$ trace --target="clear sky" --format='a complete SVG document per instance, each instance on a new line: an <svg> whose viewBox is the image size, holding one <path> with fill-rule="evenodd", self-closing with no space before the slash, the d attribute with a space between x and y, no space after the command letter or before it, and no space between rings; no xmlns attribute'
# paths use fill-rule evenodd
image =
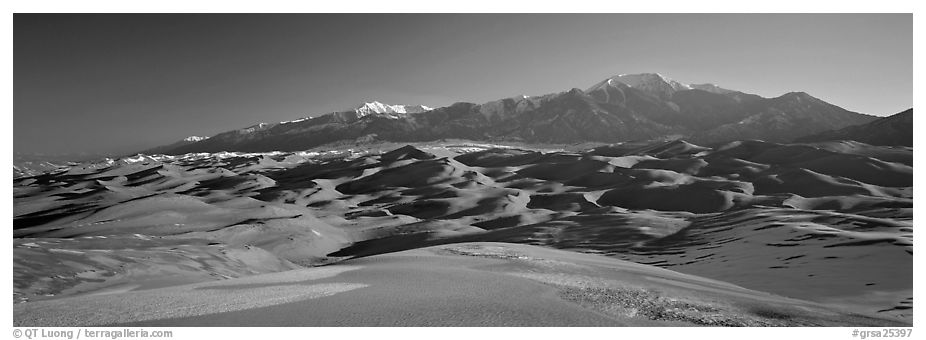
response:
<svg viewBox="0 0 926 340"><path fill-rule="evenodd" d="M391 104L421 104L437 107L462 101L479 103L516 95L536 95L587 87L607 77L623 73L656 72L685 83L711 82L723 87L771 97L791 91L803 91L851 111L884 116L912 107L912 14L457 14L226 14L220 15L14 14L14 151L31 153L130 152L175 141L190 135L209 135L262 122L277 122L351 108L372 99Z"/></svg>

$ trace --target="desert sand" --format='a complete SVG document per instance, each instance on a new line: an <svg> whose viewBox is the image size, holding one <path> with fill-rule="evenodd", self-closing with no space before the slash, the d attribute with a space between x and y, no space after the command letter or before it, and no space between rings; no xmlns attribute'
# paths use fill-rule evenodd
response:
<svg viewBox="0 0 926 340"><path fill-rule="evenodd" d="M129 325L134 326L554 326L820 326L843 325L903 325L899 321L858 314L815 303L754 291L726 283L596 255L574 253L531 246L500 243L463 243L407 251L353 260L328 266L218 281L147 290L74 297L15 305L14 313L17 326Z"/></svg>
<svg viewBox="0 0 926 340"><path fill-rule="evenodd" d="M19 325L157 324L162 325L736 325L891 325L912 323L912 149L875 146L854 142L791 144L745 141L709 147L678 141L651 144L629 143L578 150L573 148L533 150L522 147L451 142L299 152L186 154L182 156L144 155L77 166L63 171L14 179L14 321ZM629 312L625 299L642 299L670 309L695 310L693 316L654 311ZM65 311L73 304L88 304L123 313L83 316ZM220 308L215 302L238 293L265 301L258 304L247 299ZM148 311L127 301L126 295L164 307ZM338 318L360 307L370 308L362 318ZM350 269L330 276L305 278L339 266ZM478 293L509 300L503 307ZM546 267L547 261L573 263L562 268ZM409 314L394 314L404 306Z"/></svg>

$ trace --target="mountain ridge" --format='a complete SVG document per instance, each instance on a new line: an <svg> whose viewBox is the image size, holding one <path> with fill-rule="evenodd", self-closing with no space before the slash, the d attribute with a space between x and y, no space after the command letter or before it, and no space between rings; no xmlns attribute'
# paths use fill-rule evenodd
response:
<svg viewBox="0 0 926 340"><path fill-rule="evenodd" d="M799 142L816 142L832 140L852 140L878 146L902 146L913 147L913 141L912 129L913 121L913 108L909 109L893 115L881 118L866 124L851 126L837 130L831 130L812 135L806 136L796 139Z"/></svg>
<svg viewBox="0 0 926 340"><path fill-rule="evenodd" d="M524 96L504 98L480 104L460 102L444 107L432 108L422 105L390 105L376 101L363 103L357 108L273 124L261 123L247 128L220 133L205 140L144 150L168 154L197 152L236 151L248 152L300 150L342 140L380 140L398 142L414 142L453 138L489 141L512 141L534 143L616 142L673 138L686 138L698 143L718 143L739 139L759 139L775 142L784 142L808 135L870 122L877 118L843 109L802 92L790 92L777 97L769 98L724 88L711 84L685 84L655 73L623 74L608 78L584 90L578 88L539 96Z"/></svg>

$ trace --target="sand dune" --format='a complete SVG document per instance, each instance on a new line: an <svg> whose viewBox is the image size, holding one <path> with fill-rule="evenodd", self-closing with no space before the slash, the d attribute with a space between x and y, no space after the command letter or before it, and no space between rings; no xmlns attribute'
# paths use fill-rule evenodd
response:
<svg viewBox="0 0 926 340"><path fill-rule="evenodd" d="M537 151L472 144L419 144L385 150L316 151L256 154L225 153L138 157L75 167L67 171L14 179L14 300L30 304L108 292L122 294L184 283L200 283L368 257L372 264L385 253L449 243L480 241L524 243L598 254L735 284L746 288L833 306L908 324L912 316L912 202L912 148L875 147L857 143L779 144L748 140L710 148L681 141L651 144L633 143L599 147L585 152ZM600 300L573 296L574 289L543 276L522 278L568 290L568 308L600 308ZM591 324L622 324L627 320L610 317ZM364 289L317 299L341 299Z"/></svg>
<svg viewBox="0 0 926 340"><path fill-rule="evenodd" d="M349 261L339 264L221 281L169 287L136 292L115 292L106 295L82 296L21 304L14 306L14 326L85 326L89 325L174 326L484 326L768 326L903 325L893 320L853 313L819 304L750 290L726 283L605 257L546 249L523 245L491 243L465 243L403 252Z"/></svg>
<svg viewBox="0 0 926 340"><path fill-rule="evenodd" d="M811 143L808 145L834 152L859 155L875 158L888 162L898 163L909 166L913 166L911 147L897 146L876 146L849 140L835 141Z"/></svg>

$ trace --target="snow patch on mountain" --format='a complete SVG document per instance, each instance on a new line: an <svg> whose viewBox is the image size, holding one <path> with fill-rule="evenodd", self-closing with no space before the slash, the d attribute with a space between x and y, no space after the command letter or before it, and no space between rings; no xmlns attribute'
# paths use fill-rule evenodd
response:
<svg viewBox="0 0 926 340"><path fill-rule="evenodd" d="M422 105L394 105L384 104L377 101L365 102L353 111L357 113L358 117L361 117L372 114L395 115L401 115L413 113L420 113L432 110L432 108Z"/></svg>
<svg viewBox="0 0 926 340"><path fill-rule="evenodd" d="M262 122L257 124L243 129L239 129L238 132L240 134L250 134L255 132L264 130L268 129L272 127L277 124L273 124L265 123Z"/></svg>
<svg viewBox="0 0 926 340"><path fill-rule="evenodd" d="M207 136L191 136L184 138L183 141L188 142L197 142L205 140L210 138Z"/></svg>
<svg viewBox="0 0 926 340"><path fill-rule="evenodd" d="M290 121L283 121L279 123L281 124L286 124L297 123L308 120L312 119L314 117L304 117L302 118Z"/></svg>
<svg viewBox="0 0 926 340"><path fill-rule="evenodd" d="M590 92L601 89L605 89L610 86L617 86L617 84L622 84L642 91L663 99L668 99L676 92L686 90L696 89L719 94L727 94L735 91L730 90L719 87L713 84L690 84L682 83L664 76L658 73L642 73L638 74L623 74L608 78L590 87L586 92Z"/></svg>
<svg viewBox="0 0 926 340"><path fill-rule="evenodd" d="M357 119L370 115L378 115L383 117L396 119L406 117L408 114L421 113L433 110L433 108L423 105L395 105L385 104L377 101L366 102L355 108L344 111L329 113L326 115L351 113L355 114ZM315 117L305 117L299 119L280 122L280 124L288 124L297 123L313 119Z"/></svg>

